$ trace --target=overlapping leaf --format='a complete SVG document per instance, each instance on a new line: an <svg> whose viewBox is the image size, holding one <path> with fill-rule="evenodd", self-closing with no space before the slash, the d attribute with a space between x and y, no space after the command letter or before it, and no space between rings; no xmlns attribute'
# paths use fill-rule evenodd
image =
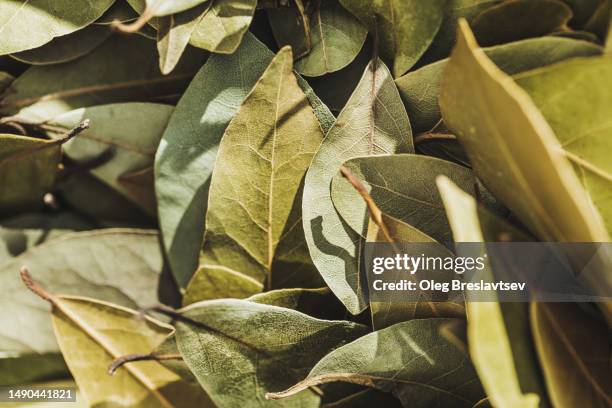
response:
<svg viewBox="0 0 612 408"><path fill-rule="evenodd" d="M282 389L303 378L319 359L332 350L365 334L367 330L365 326L344 321L327 321L314 318L293 310L241 300L214 300L194 304L182 310L182 317L176 321L176 336L179 349L185 361L207 393L218 406L240 406L249 407L278 406L293 407L297 406L314 407L319 405L320 396L312 390L297 396L275 404L265 400L265 393Z"/></svg>
<svg viewBox="0 0 612 408"><path fill-rule="evenodd" d="M91 52L99 46L112 35L112 31L108 26L92 24L87 27L74 33L67 35L55 38L48 43L40 47L10 55L20 61L34 65L45 65L56 64L71 61L87 54Z"/></svg>
<svg viewBox="0 0 612 408"><path fill-rule="evenodd" d="M196 269L198 254L201 248L209 185L219 142L228 124L249 92L272 58L272 53L252 35L247 34L243 42L234 54L228 56L212 55L193 80L178 104L164 133L155 161L156 190L160 217L160 224L173 273L181 286L185 286Z"/></svg>
<svg viewBox="0 0 612 408"><path fill-rule="evenodd" d="M471 23L477 41L483 46L489 46L529 38L542 36L555 32L568 30L567 24L572 16L572 11L562 0L510 0L489 8L478 15Z"/></svg>
<svg viewBox="0 0 612 408"><path fill-rule="evenodd" d="M84 57L66 64L31 67L12 83L11 91L0 103L0 114L16 114L19 120L38 123L55 117L71 110L99 104L132 101L146 101L167 97L183 91L203 61L205 55L197 51L183 58L172 74L164 76L159 72L155 44L139 36L122 37L114 35L100 47Z"/></svg>
<svg viewBox="0 0 612 408"><path fill-rule="evenodd" d="M383 213L406 223L436 240L447 244L452 242L450 229L444 214L444 208L435 183L436 176L443 175L450 177L464 189L473 193L475 180L470 169L442 160L430 157L412 154L398 154L385 156L357 158L348 161L343 165L363 182L373 200ZM346 223L359 234L366 236L367 218L366 204L359 196L359 192L339 173L334 176L331 187L332 200L336 209Z"/></svg>
<svg viewBox="0 0 612 408"><path fill-rule="evenodd" d="M403 406L417 407L448 406L470 408L484 396L478 379L467 357L439 334L440 328L453 319L420 319L394 325L388 328L371 333L333 351L321 359L304 380L284 391L271 394L270 398L282 398L294 395L311 387L331 382L340 381L364 385L392 393L402 402Z"/></svg>
<svg viewBox="0 0 612 408"><path fill-rule="evenodd" d="M612 77L612 59L608 57L576 59L537 70L527 72L516 77L517 84L527 91L535 104L549 123L569 159L573 163L579 178L590 197L592 204L601 215L609 233L612 234L612 165L607 154L612 148L612 125L610 121L608 108L612 102L612 88L609 84ZM598 101L594 104L584 104L586 97ZM572 82L573 86L558 86L568 80Z"/></svg>
<svg viewBox="0 0 612 408"><path fill-rule="evenodd" d="M19 280L17 272L25 264L35 277L49 290L94 297L129 307L148 306L158 301L157 286L163 265L158 236L154 231L110 229L97 231L66 234L34 248L0 265L0 278L6 291L0 302L0 313L3 324L0 330L2 350L18 353L39 352L57 352L57 346L54 339L44 302L31 296Z"/></svg>
<svg viewBox="0 0 612 408"><path fill-rule="evenodd" d="M249 27L257 4L257 0L210 0L210 4L204 12L199 18L197 24L192 33L190 39L190 44L196 47L205 49L212 52L230 54L234 52L238 47Z"/></svg>
<svg viewBox="0 0 612 408"><path fill-rule="evenodd" d="M310 77L322 75L340 70L352 62L359 53L366 39L367 31L359 21L341 6L337 0L327 0L317 4L313 12L308 15L309 26L306 31L300 23L301 17L296 8L284 9L280 8L270 10L268 14L271 26L277 41L281 45L291 45L297 58L295 65L296 70L302 74Z"/></svg>
<svg viewBox="0 0 612 408"><path fill-rule="evenodd" d="M468 340L470 355L490 399L495 406L504 407L522 406L527 407L547 406L547 397L536 360L536 355L531 342L531 330L528 320L528 305L523 303L471 302L468 293L466 307L469 318L468 331ZM453 231L456 242L495 242L500 240L523 241L532 240L529 236L497 218L476 204L475 200L447 178L440 178L438 184ZM486 264L490 271L491 266Z"/></svg>
<svg viewBox="0 0 612 408"><path fill-rule="evenodd" d="M0 44L0 56L39 47L57 37L72 33L88 25L97 19L113 4L115 0L98 0L94 1L76 0L58 0L51 3L44 0L1 0L0 5L0 36L2 40Z"/></svg>
<svg viewBox="0 0 612 408"><path fill-rule="evenodd" d="M446 123L457 135L469 156L474 169L493 194L504 202L540 239L564 242L606 242L609 238L600 214L592 208L587 194L573 170L551 128L525 91L499 70L478 47L465 22L460 22L460 37L445 73L440 106ZM610 276L592 273L582 277L597 294L611 287ZM603 304L604 309L608 315L612 312L609 305ZM467 92L471 94L471 98L462 97Z"/></svg>
<svg viewBox="0 0 612 408"><path fill-rule="evenodd" d="M299 209L301 205L301 183L311 159L323 138L323 132L306 96L299 86L292 70L292 52L287 46L277 54L231 121L221 141L211 184L201 267L193 277L188 290L198 292L200 287L215 287L218 297L224 297L240 286L238 277L251 287L253 281L262 282L266 288L281 287L296 282L307 285L311 279L317 282L304 241ZM293 270L283 270L282 265L291 265Z"/></svg>
<svg viewBox="0 0 612 408"><path fill-rule="evenodd" d="M154 188L151 176L142 188L129 182L130 173L152 167L157 147L173 110L173 106L150 103L119 103L78 109L61 115L46 123L51 131L70 129L87 117L91 122L91 127L65 145L65 153L72 159L78 162L85 162L101 156L110 149L112 157L92 170L92 174L151 214L156 215L156 208Z"/></svg>
<svg viewBox="0 0 612 408"><path fill-rule="evenodd" d="M330 288L352 313L359 313L366 307L365 290L359 268L361 237L344 222L334 207L331 196L331 181L346 160L359 156L389 154L397 152L409 152L413 150L411 129L409 122L390 73L382 61L376 60L371 62L366 69L360 82L314 157L306 175L302 208L303 226L312 260Z"/></svg>
<svg viewBox="0 0 612 408"><path fill-rule="evenodd" d="M341 4L356 16L368 27L371 32L376 32L380 43L381 56L393 67L392 71L395 77L399 77L408 71L420 58L432 42L441 25L444 14L445 0L432 0L425 2L410 0L391 0L384 2L369 0L340 0Z"/></svg>
<svg viewBox="0 0 612 408"><path fill-rule="evenodd" d="M593 212L587 201L587 197L572 169L570 163L566 161L552 130L526 93L496 67L477 46L467 26L462 23L460 39L446 70L441 97L441 109L446 123L457 135L469 155L474 168L490 190L520 216L524 222L542 238L563 241L605 241L606 233L599 215ZM466 92L476 93L477 97L467 99L460 96ZM523 195L517 196L516 191L521 191Z"/></svg>
<svg viewBox="0 0 612 408"><path fill-rule="evenodd" d="M577 40L549 37L530 39L483 49L486 54L501 70L510 75L558 62L573 57L599 55L602 49L596 45ZM441 119L438 103L444 70L449 60L443 60L426 66L403 76L395 80L409 115L415 132L423 132L431 130Z"/></svg>
<svg viewBox="0 0 612 408"><path fill-rule="evenodd" d="M90 406L118 404L134 407L186 407L203 406L205 395L201 390L191 387L176 374L154 361L125 365L117 370L113 376L100 376L115 359L127 354L132 354L157 347L171 332L172 328L152 319L139 317L138 313L130 309L107 303L81 297L59 296L48 292L33 282L27 276L23 279L31 289L51 303L54 329L61 350L82 394Z"/></svg>

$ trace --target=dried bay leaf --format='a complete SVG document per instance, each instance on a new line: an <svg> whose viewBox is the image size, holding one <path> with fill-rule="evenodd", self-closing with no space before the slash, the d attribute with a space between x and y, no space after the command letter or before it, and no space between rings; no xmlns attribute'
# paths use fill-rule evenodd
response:
<svg viewBox="0 0 612 408"><path fill-rule="evenodd" d="M199 15L206 6L200 6L175 15L170 15L161 17L157 20L158 24L157 37L157 47L159 55L160 71L165 75L170 73L175 67L189 43L191 35L197 24Z"/></svg>
<svg viewBox="0 0 612 408"><path fill-rule="evenodd" d="M376 301L370 300L370 306L373 328L377 330L388 327L394 324L417 318L444 317L465 317L463 305L453 302L438 302L431 301L415 302L394 298L387 301ZM434 239L411 225L382 212L367 191L361 180L357 181L356 176L352 172L348 176L355 185L354 187L359 190L367 204L370 214L367 231L366 242L371 243L384 243L392 245L406 243L437 243ZM453 256L452 252L442 246L432 247L427 248L429 256L439 256L443 257ZM451 273L446 276L431 276L438 282L450 281ZM390 252L388 256L392 256L394 252Z"/></svg>
<svg viewBox="0 0 612 408"><path fill-rule="evenodd" d="M460 37L445 73L440 105L446 124L455 132L465 148L475 170L486 186L529 226L541 239L565 242L601 242L607 240L607 234L600 216L591 210L584 191L570 164L565 158L552 130L526 93L496 67L477 46L466 24L462 22L460 26ZM468 99L462 98L466 91L474 95Z"/></svg>
<svg viewBox="0 0 612 408"><path fill-rule="evenodd" d="M568 30L567 24L572 17L572 9L561 0L509 0L489 8L480 13L471 23L474 35L481 46L489 46L535 37L543 36L558 31Z"/></svg>
<svg viewBox="0 0 612 408"><path fill-rule="evenodd" d="M210 5L199 18L190 38L190 44L195 47L200 48L216 53L231 54L237 49L247 31L253 17L257 4L257 0L210 0Z"/></svg>
<svg viewBox="0 0 612 408"><path fill-rule="evenodd" d="M173 110L173 106L151 103L119 103L78 109L56 117L46 123L53 130L70 129L87 117L91 122L90 127L65 145L64 153L77 162L84 162L100 156L108 149L112 149L113 155L109 160L90 171L93 175L154 216L156 212L155 193L151 176L145 185L143 193L121 180L130 173L153 165L156 150Z"/></svg>
<svg viewBox="0 0 612 408"><path fill-rule="evenodd" d="M262 407L266 406L307 407L319 406L320 395L312 391L275 404L264 399L265 393L287 387L305 376L318 360L330 351L367 333L367 327L358 324L344 321L329 321L316 319L293 310L241 300L228 299L199 302L181 310L181 316L176 321L176 337L179 349L185 361L207 393L218 406Z"/></svg>
<svg viewBox="0 0 612 408"><path fill-rule="evenodd" d="M401 323L366 335L329 353L319 361L306 378L285 391L269 394L268 398L283 398L294 395L310 387L331 382L340 381L364 385L391 393L402 402L403 406L418 407L445 406L470 408L485 395L467 356L440 335L440 328L455 319L435 319L419 319Z"/></svg>
<svg viewBox="0 0 612 408"><path fill-rule="evenodd" d="M227 56L213 54L192 81L177 106L162 137L155 161L155 179L160 225L173 274L181 287L185 287L197 267L198 257L202 242L209 185L219 142L228 124L251 89L271 60L272 54L267 48L248 33L235 53Z"/></svg>
<svg viewBox="0 0 612 408"><path fill-rule="evenodd" d="M108 26L92 24L83 29L67 35L55 38L43 46L29 50L11 54L12 57L22 62L34 65L43 65L56 64L71 61L92 52L112 35L112 31Z"/></svg>
<svg viewBox="0 0 612 408"><path fill-rule="evenodd" d="M570 39L546 37L524 40L483 49L486 54L501 70L510 75L558 62L573 57L599 55L602 51L600 47L586 42ZM438 102L444 69L448 65L448 60L444 60L423 67L396 79L396 83L408 112L415 133L428 131L435 127L441 119Z"/></svg>
<svg viewBox="0 0 612 408"><path fill-rule="evenodd" d="M609 236L601 216L591 205L588 195L574 171L552 129L526 92L496 67L478 47L466 24L463 20L460 24L460 38L445 73L440 106L446 123L454 132L466 150L475 171L489 190L499 199L540 239L559 242L608 242ZM611 275L598 273L582 273L580 279L596 293L604 293L612 286ZM608 320L612 320L612 304L599 303ZM466 91L473 95L468 99L462 98ZM584 260L574 259L578 266Z"/></svg>
<svg viewBox="0 0 612 408"><path fill-rule="evenodd" d="M372 42L370 37L364 44L361 50L354 60L347 66L335 72L316 77L309 77L308 82L316 93L326 105L335 113L340 112L346 104L361 78L372 57ZM331 82L335 86L328 86Z"/></svg>
<svg viewBox="0 0 612 408"><path fill-rule="evenodd" d="M311 77L318 76L337 71L347 66L356 58L363 46L366 39L367 31L362 24L339 4L338 0L325 0L317 4L312 14L308 16L310 35L310 47L308 47L301 18L296 8L285 9L281 8L268 10L268 15L274 35L279 45L291 45L296 54L295 69L303 75Z"/></svg>
<svg viewBox="0 0 612 408"><path fill-rule="evenodd" d="M124 37L116 35L112 37L101 46L83 58L64 64L49 66L33 66L12 83L12 92L0 101L0 114L16 114L18 120L39 123L71 110L94 105L132 101L149 101L182 92L205 58L205 54L196 50L182 58L177 67L171 74L164 76L159 71L157 53L154 43L139 36Z"/></svg>
<svg viewBox="0 0 612 408"><path fill-rule="evenodd" d="M44 303L29 294L19 280L17 273L21 266L26 265L43 285L49 290L94 297L129 307L147 307L158 302L158 283L163 265L163 260L157 232L149 230L109 229L89 232L78 232L67 234L30 249L24 253L0 265L0 280L7 293L0 300L0 318L4 324L0 328L0 350L21 354L34 353L53 353L58 351Z"/></svg>
<svg viewBox="0 0 612 408"><path fill-rule="evenodd" d="M52 4L44 0L1 0L0 5L0 35L3 40L0 44L0 55L5 55L38 47L50 41L54 38L74 32L90 24L103 15L106 10L110 8L115 0L97 0L93 1L77 0L56 0Z"/></svg>
<svg viewBox="0 0 612 408"><path fill-rule="evenodd" d="M390 73L382 61L376 60L368 65L357 87L314 157L306 175L302 207L303 215L303 226L311 257L327 284L352 314L356 314L364 310L367 306L359 263L362 241L361 236L353 231L342 219L334 207L331 195L331 181L343 163L350 158L368 155L378 155L413 151L412 136L409 121Z"/></svg>
<svg viewBox="0 0 612 408"><path fill-rule="evenodd" d="M51 304L52 320L57 341L80 391L90 406L120 405L134 407L164 407L162 408L200 406L203 393L191 387L178 376L154 360L135 364L127 364L117 370L113 376L100 374L105 372L114 359L124 355L137 353L157 347L172 331L172 327L148 317L143 317L137 312L118 305L82 297L57 295L48 292L33 281L26 270L22 270L22 278L27 286L39 296Z"/></svg>
<svg viewBox="0 0 612 408"><path fill-rule="evenodd" d="M340 0L341 4L358 18L373 32L378 31L381 50L381 55L385 61L392 64L393 77L398 77L406 73L418 60L431 44L441 25L444 14L445 0L432 0L425 2L410 0L392 0L385 2L370 0Z"/></svg>
<svg viewBox="0 0 612 408"><path fill-rule="evenodd" d="M323 134L309 101L299 86L292 70L292 54L289 47L285 47L277 54L245 100L228 126L220 143L211 183L201 266L190 282L188 291L199 292L199 287L213 285L218 291L216 297L226 297L224 291L233 289L223 281L230 278L234 286L236 278L249 282L255 281L263 283L266 288L278 287L279 283L292 286L291 282L307 283L312 279L317 280L316 270L311 265L304 239L299 209L301 205L302 180L311 159L323 138Z"/></svg>
<svg viewBox="0 0 612 408"><path fill-rule="evenodd" d="M466 307L468 318L468 342L470 355L489 398L496 407L537 407L549 405L547 395L536 358L536 353L532 343L532 334L528 319L529 304L522 303L469 301L469 291L466 300ZM474 198L468 194L447 178L441 177L438 181L438 187L443 198L456 242L485 242L512 241L523 242L532 241L531 237L496 217L477 204Z"/></svg>
<svg viewBox="0 0 612 408"><path fill-rule="evenodd" d="M180 286L185 287L197 267L199 254L202 242L209 186L219 142L228 124L251 89L272 59L273 54L250 33L246 33L243 41L235 53L230 55L213 54L198 73L179 102L160 143L155 162L155 179L160 223L166 249L173 274ZM333 116L314 94L305 81L297 79L306 94L324 130L328 127ZM248 289L237 294L245 297L259 290L260 284L253 280Z"/></svg>
<svg viewBox="0 0 612 408"><path fill-rule="evenodd" d="M609 234L612 234L612 164L609 159L609 153L612 149L612 125L609 118L609 107L612 102L612 59L608 56L570 60L553 66L526 72L515 77L516 81L530 96L550 125L569 159L574 165L578 176L589 195L595 209L601 215ZM568 78L572 78L573 86L559 87Z"/></svg>
<svg viewBox="0 0 612 408"><path fill-rule="evenodd" d="M473 195L475 179L470 169L450 162L431 157L412 154L397 154L393 155L357 158L345 162L344 166L363 182L370 196L383 213L406 223L447 246L452 242L450 227L444 215L444 209L441 198L435 184L435 180L438 175L446 175ZM365 237L368 226L366 204L359 196L359 193L343 175L339 173L334 176L331 186L331 196L336 209L346 223L359 234Z"/></svg>
<svg viewBox="0 0 612 408"><path fill-rule="evenodd" d="M47 140L7 134L0 134L0 214L5 216L19 210L42 207L44 194L48 192L55 183L62 152L61 145L68 139Z"/></svg>
<svg viewBox="0 0 612 408"><path fill-rule="evenodd" d="M609 407L612 403L612 390L610 386L610 347L608 327L605 322L587 314L577 304L565 303L532 303L530 310L530 317L533 328L535 345L538 352L550 398L555 407L566 408L582 405L593 407Z"/></svg>

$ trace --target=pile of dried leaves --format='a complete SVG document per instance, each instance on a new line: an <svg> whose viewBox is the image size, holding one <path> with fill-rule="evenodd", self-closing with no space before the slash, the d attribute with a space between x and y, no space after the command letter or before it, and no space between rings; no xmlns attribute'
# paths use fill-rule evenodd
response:
<svg viewBox="0 0 612 408"><path fill-rule="evenodd" d="M451 251L455 242L517 240L608 242L612 231L612 62L609 29L611 0L231 0L0 0L0 384L77 381L82 403L89 406L156 407L487 407L609 407L612 403L608 325L612 312L605 304L437 303L388 304L370 301L364 279L362 248L366 241L443 242ZM593 288L609 288L612 274L595 277Z"/></svg>

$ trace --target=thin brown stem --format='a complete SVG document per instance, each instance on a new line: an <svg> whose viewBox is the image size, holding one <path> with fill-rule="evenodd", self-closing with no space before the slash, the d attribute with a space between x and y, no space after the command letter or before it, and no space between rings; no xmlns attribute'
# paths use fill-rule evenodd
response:
<svg viewBox="0 0 612 408"><path fill-rule="evenodd" d="M364 200L370 213L371 218L381 230L389 243L395 242L390 233L383 220L382 212L375 203L363 183L345 166L341 166L340 169L341 173L349 182L361 196Z"/></svg>
<svg viewBox="0 0 612 408"><path fill-rule="evenodd" d="M49 292L45 289L32 278L27 267L25 265L20 268L20 276L22 281L28 289L34 293L42 299L48 301L53 305L57 305L57 298L53 294Z"/></svg>
<svg viewBox="0 0 612 408"><path fill-rule="evenodd" d="M139 17L138 19L130 23L124 23L119 20L115 20L111 23L111 27L116 30L123 33L135 33L139 31L151 20L156 16L153 9L147 8Z"/></svg>
<svg viewBox="0 0 612 408"><path fill-rule="evenodd" d="M456 136L452 134L440 133L422 133L414 137L414 143L417 144L427 141L436 140L456 140Z"/></svg>
<svg viewBox="0 0 612 408"><path fill-rule="evenodd" d="M154 361L177 360L182 360L182 356L176 353L172 354L159 354L151 353L149 354L131 354L120 357L116 359L109 365L108 372L109 375L113 375L117 370L125 364L133 362L144 361Z"/></svg>

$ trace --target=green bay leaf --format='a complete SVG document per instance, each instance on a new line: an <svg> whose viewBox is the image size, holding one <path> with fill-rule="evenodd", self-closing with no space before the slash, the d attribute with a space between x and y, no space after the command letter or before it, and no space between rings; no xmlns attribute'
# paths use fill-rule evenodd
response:
<svg viewBox="0 0 612 408"><path fill-rule="evenodd" d="M532 343L532 334L528 319L529 304L470 301L469 292L465 302L468 316L468 342L470 355L489 398L496 407L541 407L548 406L548 399L536 358L536 353ZM477 204L475 199L447 178L441 177L438 184L456 242L485 242L512 241L525 242L532 241L531 237L495 216ZM492 273L491 266L487 261L488 272Z"/></svg>
<svg viewBox="0 0 612 408"><path fill-rule="evenodd" d="M573 57L597 55L602 53L601 47L582 41L562 38L544 37L524 40L482 49L487 55L503 72L511 75L543 66L552 64ZM397 85L411 120L415 133L429 131L435 127L441 119L438 103L444 70L449 60L443 60L426 66L395 79Z"/></svg>
<svg viewBox="0 0 612 408"><path fill-rule="evenodd" d="M3 40L0 44L0 56L39 47L57 37L69 34L87 26L103 15L106 10L113 4L115 0L98 0L94 1L76 0L57 0L52 4L44 0L1 0L0 5L0 35Z"/></svg>
<svg viewBox="0 0 612 408"><path fill-rule="evenodd" d="M403 406L418 407L446 406L470 408L485 396L467 356L440 335L440 328L455 319L433 319L419 319L401 323L369 334L333 351L322 358L310 372L306 378L285 391L268 395L275 399L294 395L313 386L339 381L363 385L392 393L401 401Z"/></svg>
<svg viewBox="0 0 612 408"><path fill-rule="evenodd" d="M187 291L200 292L199 286L213 286L217 291L216 297L226 297L225 292L234 290L223 282L228 274L236 285L235 278L245 275L242 279L250 285L253 280L264 283L265 287L300 286L318 281L316 272L311 264L305 243L299 211L301 206L302 180L311 159L323 138L323 132L305 94L299 86L292 69L292 54L289 47L285 47L277 54L245 100L228 126L220 143L211 183L201 266L191 281Z"/></svg>
<svg viewBox="0 0 612 408"><path fill-rule="evenodd" d="M340 0L341 4L363 22L371 32L377 31L380 43L381 55L393 68L393 76L398 77L406 73L418 60L431 44L441 25L444 14L445 0L430 0L425 2L413 0L389 0L384 2L372 0Z"/></svg>
<svg viewBox="0 0 612 408"><path fill-rule="evenodd" d="M313 12L308 15L310 38L310 48L302 25L300 25L301 17L295 7L286 9L282 8L268 10L268 15L274 35L280 46L291 45L296 54L295 69L303 75L311 77L319 76L340 70L352 62L360 52L366 39L367 31L362 24L339 4L338 0L327 0L316 5Z"/></svg>
<svg viewBox="0 0 612 408"><path fill-rule="evenodd" d="M12 84L12 92L0 101L0 113L16 115L19 121L39 123L69 111L88 106L119 102L138 101L147 101L174 95L183 91L205 58L205 54L196 50L185 56L171 74L164 76L159 72L157 53L154 43L139 36L130 36L126 37L115 35L91 53L79 59L65 64L46 66L35 66L28 69Z"/></svg>
<svg viewBox="0 0 612 408"><path fill-rule="evenodd" d="M607 78L612 78L612 59L607 56L589 58L575 59L521 74L515 77L516 83L525 90L542 113L553 130L568 158L573 164L578 176L589 195L593 206L602 217L609 234L612 234L612 164L607 156L612 149L612 124L607 107L612 103L612 89ZM573 86L558 86L568 80L572 82Z"/></svg>
<svg viewBox="0 0 612 408"><path fill-rule="evenodd" d="M334 321L320 320L296 311L275 306L259 304L249 301L228 299L199 302L181 310L181 316L176 322L178 347L185 361L207 393L218 406L266 407L270 406L289 407L318 407L321 396L313 391L282 401L274 403L264 399L266 393L287 387L305 376L308 372L325 354L338 347L365 334L368 330L365 326L345 321Z"/></svg>
<svg viewBox="0 0 612 408"><path fill-rule="evenodd" d="M444 160L426 156L411 154L397 154L395 155L366 157L352 159L344 163L344 166L363 182L373 200L383 213L406 223L438 241L449 245L452 241L450 227L444 215L444 208L435 183L436 176L446 175L466 190L473 194L475 179L470 169ZM331 186L331 196L336 209L346 223L355 231L365 237L367 228L367 218L366 203L360 198L359 193L344 176L338 173L334 177Z"/></svg>
<svg viewBox="0 0 612 408"><path fill-rule="evenodd" d="M334 207L331 195L331 182L342 164L350 158L368 155L379 155L413 151L411 128L404 108L390 73L382 61L376 60L368 65L357 87L331 129L314 157L306 175L302 208L303 214L303 225L309 250L314 263L330 288L352 313L356 314L364 310L367 305L364 292L363 281L359 267L360 248L362 244L361 236L350 228L342 219Z"/></svg>
<svg viewBox="0 0 612 408"><path fill-rule="evenodd" d="M78 162L86 162L102 155L110 148L113 153L112 157L103 164L91 170L93 175L152 215L156 214L155 194L152 178L141 188L125 182L125 176L153 165L156 150L173 110L173 106L151 103L119 103L79 109L62 114L48 121L46 125L58 130L71 129L86 118L91 120L90 127L65 145L65 155Z"/></svg>

